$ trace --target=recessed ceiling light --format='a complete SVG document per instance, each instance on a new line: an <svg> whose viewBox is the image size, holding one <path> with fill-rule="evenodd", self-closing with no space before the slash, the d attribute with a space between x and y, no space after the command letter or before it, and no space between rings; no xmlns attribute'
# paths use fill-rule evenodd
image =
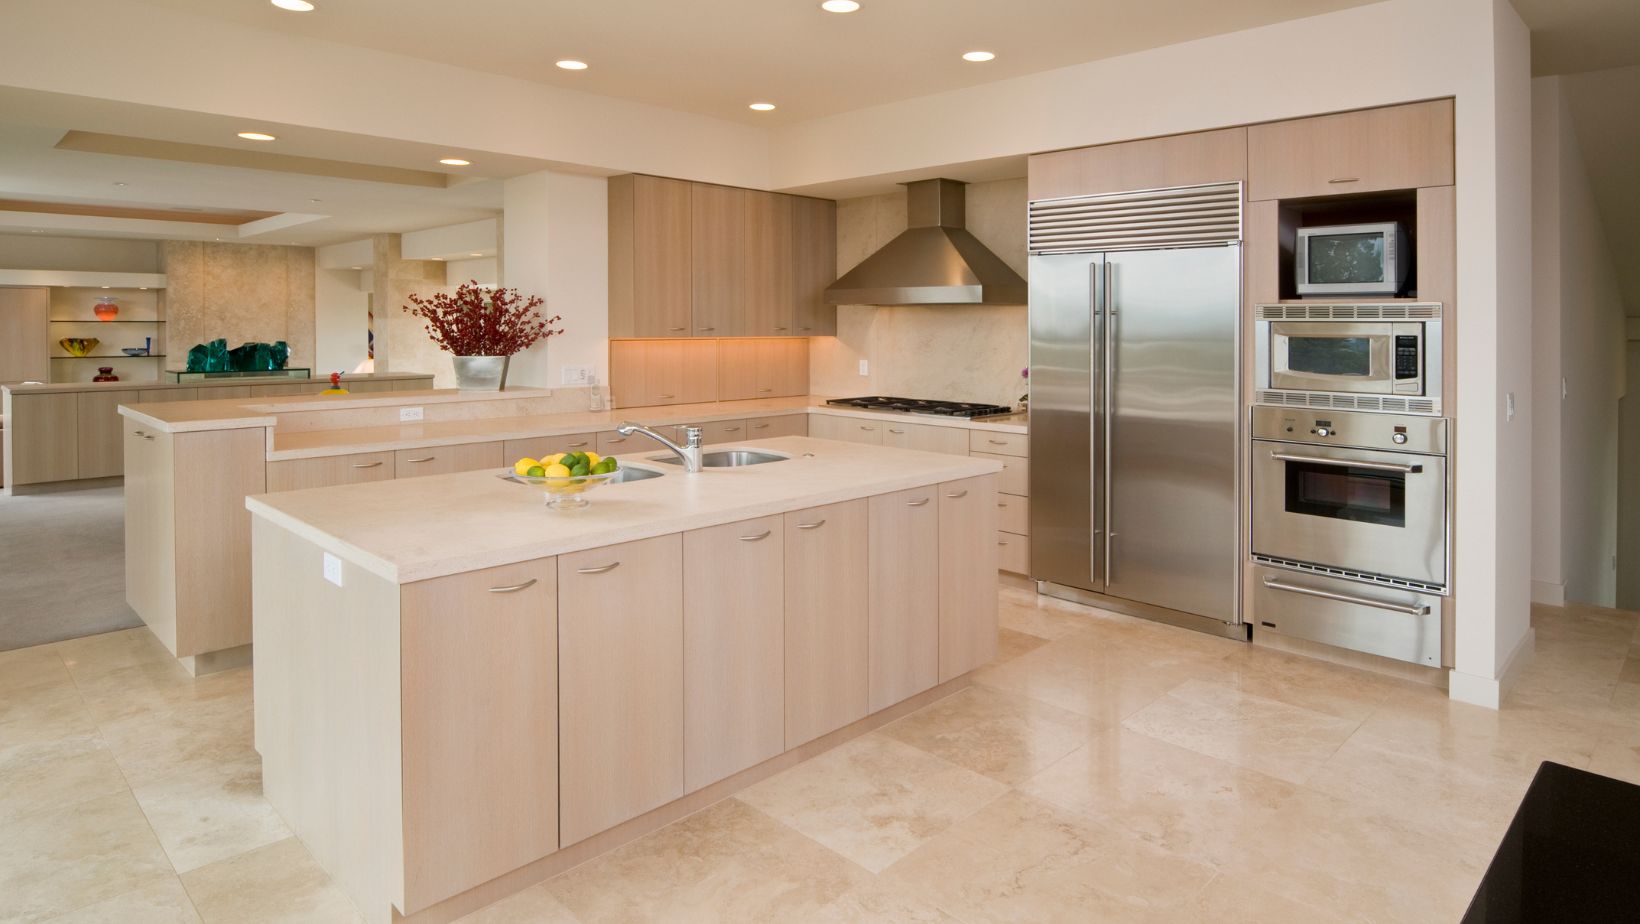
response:
<svg viewBox="0 0 1640 924"><path fill-rule="evenodd" d="M860 4L854 0L825 0L820 5L823 10L835 13L847 13L855 11L860 8Z"/></svg>
<svg viewBox="0 0 1640 924"><path fill-rule="evenodd" d="M557 67L562 69L576 71L584 70L588 68L588 64L586 62L574 59L563 59L555 62Z"/></svg>
<svg viewBox="0 0 1640 924"><path fill-rule="evenodd" d="M438 162L444 165L453 166L468 166L472 163L467 160L459 158L443 158Z"/></svg>
<svg viewBox="0 0 1640 924"><path fill-rule="evenodd" d="M311 203L319 203L323 201L317 198L310 198L307 200Z"/></svg>
<svg viewBox="0 0 1640 924"><path fill-rule="evenodd" d="M474 252L469 254L470 257L482 257L483 255L482 253Z"/></svg>
<svg viewBox="0 0 1640 924"><path fill-rule="evenodd" d="M963 59L970 62L986 62L995 59L995 53L988 51L976 50L967 52L962 55Z"/></svg>
<svg viewBox="0 0 1640 924"><path fill-rule="evenodd" d="M754 102L749 104L749 108L756 111L771 111L776 109L776 105L768 102Z"/></svg>
<svg viewBox="0 0 1640 924"><path fill-rule="evenodd" d="M362 270L362 266L354 266L350 269L357 270Z"/></svg>
<svg viewBox="0 0 1640 924"><path fill-rule="evenodd" d="M117 181L112 184L116 187L126 187L128 184L124 182Z"/></svg>
<svg viewBox="0 0 1640 924"><path fill-rule="evenodd" d="M277 7L288 11L305 12L314 10L314 4L305 0L271 0L272 4Z"/></svg>
<svg viewBox="0 0 1640 924"><path fill-rule="evenodd" d="M112 287L105 285L100 287L105 290L111 288Z"/></svg>
<svg viewBox="0 0 1640 924"><path fill-rule="evenodd" d="M237 137L242 139L263 142L270 142L276 140L276 136L263 132L248 131L237 133Z"/></svg>

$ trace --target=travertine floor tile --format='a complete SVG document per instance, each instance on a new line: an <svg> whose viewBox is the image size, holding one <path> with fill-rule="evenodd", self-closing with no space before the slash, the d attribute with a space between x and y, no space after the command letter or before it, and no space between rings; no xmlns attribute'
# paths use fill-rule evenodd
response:
<svg viewBox="0 0 1640 924"><path fill-rule="evenodd" d="M1179 921L1210 922L1214 924L1340 924L1353 918L1335 909L1320 909L1302 904L1261 887L1254 877L1220 874L1202 891L1179 917Z"/></svg>
<svg viewBox="0 0 1640 924"><path fill-rule="evenodd" d="M580 920L591 921L760 922L798 919L820 909L870 879L864 871L733 797L550 880L545 887Z"/></svg>
<svg viewBox="0 0 1640 924"><path fill-rule="evenodd" d="M204 924L255 922L262 924L346 924L363 921L349 899L318 865L302 844L294 837L182 874L181 879Z"/></svg>
<svg viewBox="0 0 1640 924"><path fill-rule="evenodd" d="M1510 701L1499 711L1453 701L1442 690L1411 687L1395 694L1363 722L1358 733L1363 740L1386 750L1452 762L1490 766L1499 762L1512 763L1534 770L1542 760L1552 760L1572 766L1584 766L1606 725L1577 714L1561 712Z"/></svg>
<svg viewBox="0 0 1640 924"><path fill-rule="evenodd" d="M1255 646L1246 646L1222 662L1227 670L1211 678L1234 686L1244 693L1354 720L1365 719L1392 695L1413 685L1411 681L1401 681L1363 670L1354 669L1303 656Z"/></svg>
<svg viewBox="0 0 1640 924"><path fill-rule="evenodd" d="M1006 628L999 628L998 637L998 651L995 663L1007 661L1036 649L1047 643L1048 639L1027 633Z"/></svg>
<svg viewBox="0 0 1640 924"><path fill-rule="evenodd" d="M928 901L879 880L850 892L801 920L802 924L963 924L959 920Z"/></svg>
<svg viewBox="0 0 1640 924"><path fill-rule="evenodd" d="M49 740L15 745L0 750L0 831L26 815L42 812L57 812L81 802L127 791L127 784L112 754L94 732Z"/></svg>
<svg viewBox="0 0 1640 924"><path fill-rule="evenodd" d="M53 646L77 682L109 671L140 664L174 663L174 658L146 626L58 642Z"/></svg>
<svg viewBox="0 0 1640 924"><path fill-rule="evenodd" d="M1640 732L1627 729L1613 729L1609 735L1602 737L1595 747L1587 768L1593 772L1634 783L1640 784Z"/></svg>
<svg viewBox="0 0 1640 924"><path fill-rule="evenodd" d="M739 798L872 872L879 872L955 822L973 813L1005 792L1007 786L876 732L853 740L743 791Z"/></svg>
<svg viewBox="0 0 1640 924"><path fill-rule="evenodd" d="M33 812L6 822L0 842L0 921L31 921L86 907L157 883L173 875L164 854L131 794L124 791L62 807Z"/></svg>
<svg viewBox="0 0 1640 924"><path fill-rule="evenodd" d="M1148 648L1128 647L1105 638L1079 637L1058 640L1008 662L982 668L973 675L978 683L1057 706L1109 724L1120 721L1215 661L1192 653L1151 652Z"/></svg>
<svg viewBox="0 0 1640 924"><path fill-rule="evenodd" d="M1090 741L1100 726L1093 719L1041 702L976 684L883 728L880 733L1006 784L1017 785Z"/></svg>
<svg viewBox="0 0 1640 924"><path fill-rule="evenodd" d="M56 740L62 738L95 733L96 726L75 685L68 678L65 670L62 680L47 680L42 683L0 690L0 752L17 745Z"/></svg>
<svg viewBox="0 0 1640 924"><path fill-rule="evenodd" d="M1304 783L1338 749L1359 724L1355 721L1248 694L1226 684L1193 680L1183 683L1122 722L1128 729L1294 783Z"/></svg>
<svg viewBox="0 0 1640 924"><path fill-rule="evenodd" d="M136 787L133 792L176 871L185 872L291 837L290 831L262 794L260 761L244 761L168 777Z"/></svg>
<svg viewBox="0 0 1640 924"><path fill-rule="evenodd" d="M102 734L130 784L135 787L182 773L188 773L259 759L254 749L252 708L249 696L231 696L186 703L161 712L147 713L102 724Z"/></svg>
<svg viewBox="0 0 1640 924"><path fill-rule="evenodd" d="M172 658L164 662L135 664L85 676L77 680L80 694L94 718L101 723L110 723L198 703L225 698L250 699L252 683L251 668L245 667L195 678L188 673Z"/></svg>
<svg viewBox="0 0 1640 924"><path fill-rule="evenodd" d="M49 919L49 924L199 924L200 919L179 879L173 875L146 887Z"/></svg>
<svg viewBox="0 0 1640 924"><path fill-rule="evenodd" d="M458 919L459 924L579 924L580 920L555 898L543 882L531 887L476 912Z"/></svg>
<svg viewBox="0 0 1640 924"><path fill-rule="evenodd" d="M0 652L0 694L8 695L16 690L52 682L60 683L71 682L71 677L60 655L56 644Z"/></svg>

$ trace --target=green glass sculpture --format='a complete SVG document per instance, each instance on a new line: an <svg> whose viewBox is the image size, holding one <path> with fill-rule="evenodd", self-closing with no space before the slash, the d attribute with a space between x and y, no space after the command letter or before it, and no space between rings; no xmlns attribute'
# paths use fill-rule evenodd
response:
<svg viewBox="0 0 1640 924"><path fill-rule="evenodd" d="M231 350L227 348L225 339L219 338L208 343L196 345L187 352L187 372L223 372L274 371L286 368L289 358L289 348L287 342L279 341L273 343L249 342Z"/></svg>

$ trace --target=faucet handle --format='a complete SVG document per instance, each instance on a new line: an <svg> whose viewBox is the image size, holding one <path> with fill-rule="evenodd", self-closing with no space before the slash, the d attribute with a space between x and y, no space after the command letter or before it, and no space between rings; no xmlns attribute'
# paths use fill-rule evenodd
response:
<svg viewBox="0 0 1640 924"><path fill-rule="evenodd" d="M702 447L703 431L701 427L695 426L686 426L684 429L686 440L685 447L693 449Z"/></svg>

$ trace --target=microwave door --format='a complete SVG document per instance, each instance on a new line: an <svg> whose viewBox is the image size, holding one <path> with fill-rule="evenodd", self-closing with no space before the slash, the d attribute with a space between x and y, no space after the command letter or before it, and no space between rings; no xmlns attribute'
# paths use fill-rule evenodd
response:
<svg viewBox="0 0 1640 924"><path fill-rule="evenodd" d="M1394 384L1393 339L1389 324L1370 324L1287 322L1270 324L1270 387L1278 389L1342 392L1391 393Z"/></svg>

